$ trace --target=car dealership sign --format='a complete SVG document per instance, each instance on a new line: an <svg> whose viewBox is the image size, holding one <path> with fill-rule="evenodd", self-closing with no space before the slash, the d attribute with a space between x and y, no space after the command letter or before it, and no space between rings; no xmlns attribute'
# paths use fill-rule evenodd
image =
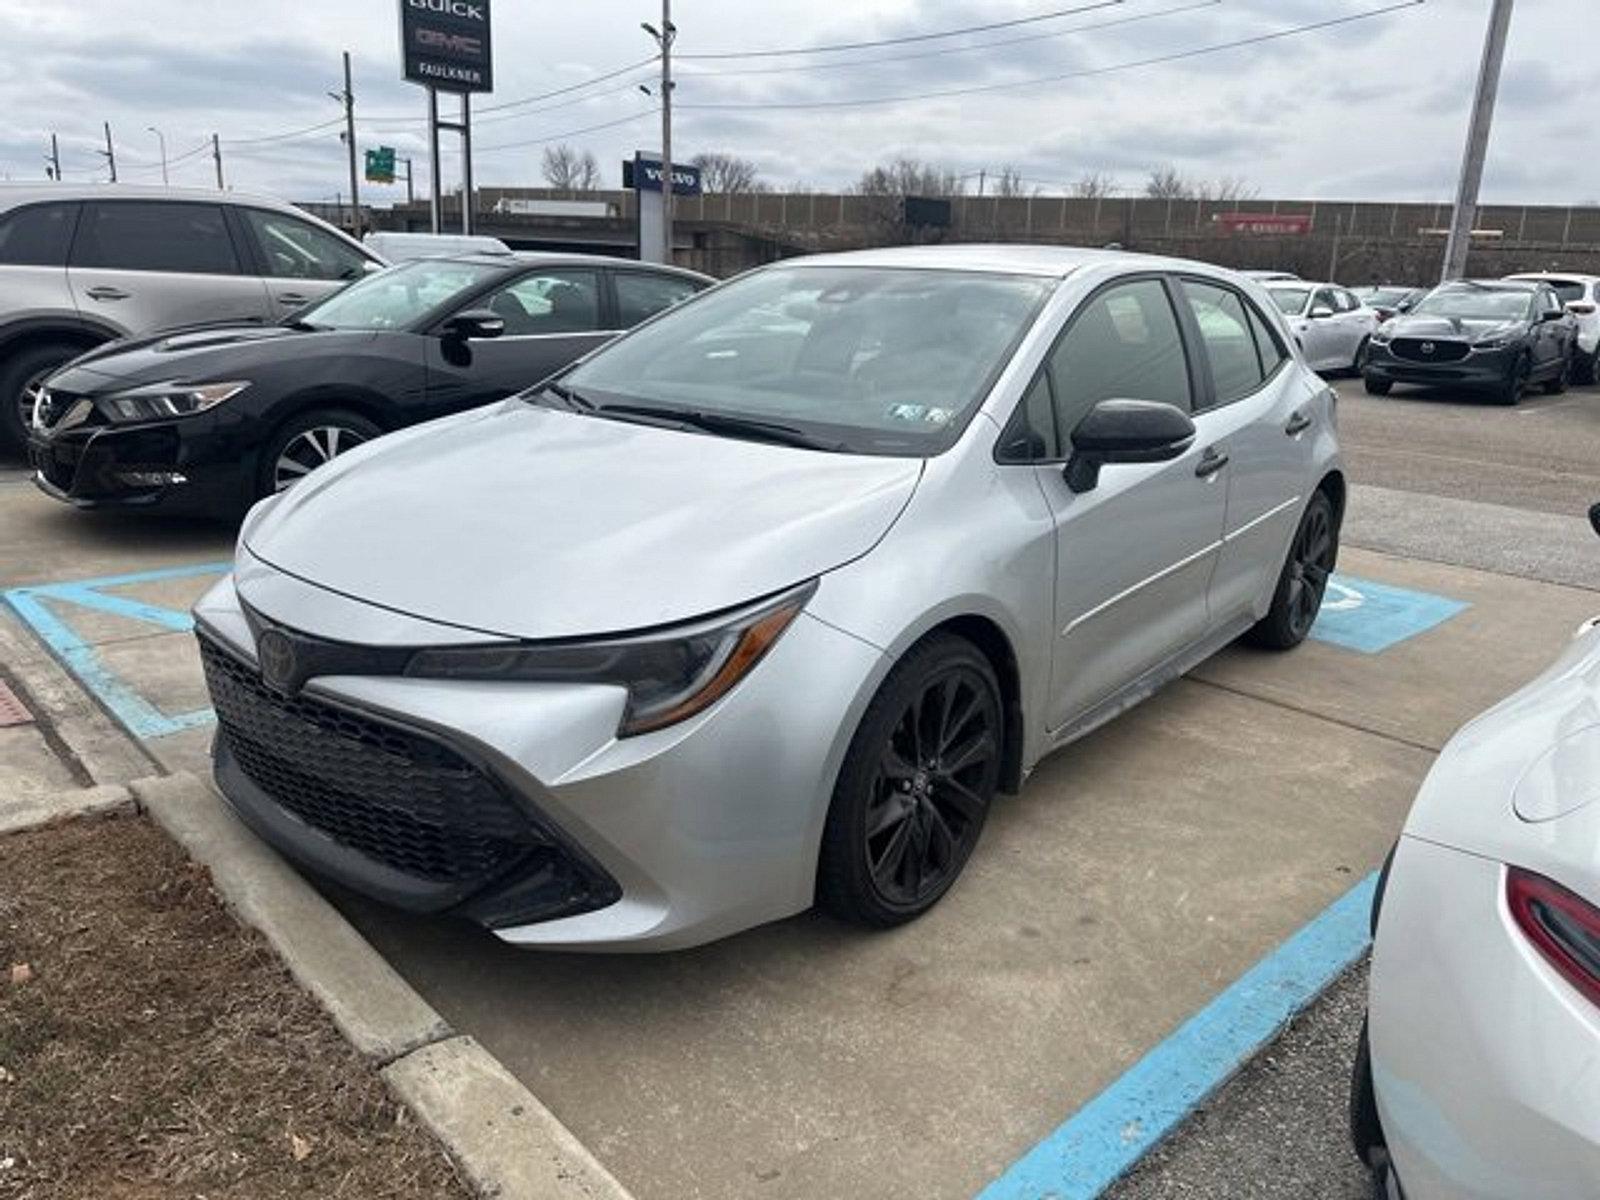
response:
<svg viewBox="0 0 1600 1200"><path fill-rule="evenodd" d="M402 48L405 79L443 91L467 93L493 91L490 21L490 0L400 0Z"/></svg>

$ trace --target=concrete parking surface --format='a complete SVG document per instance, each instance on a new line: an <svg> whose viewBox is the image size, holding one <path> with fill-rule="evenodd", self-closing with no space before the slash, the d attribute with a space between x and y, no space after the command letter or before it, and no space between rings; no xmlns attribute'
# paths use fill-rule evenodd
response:
<svg viewBox="0 0 1600 1200"><path fill-rule="evenodd" d="M1541 670L1580 621L1600 609L1600 546L1582 516L1600 490L1600 393L1590 388L1504 410L1460 398L1401 394L1378 401L1345 380L1339 416L1353 488L1341 569L1355 591L1368 582L1467 605L1375 654L1320 640L1282 657L1234 647L1116 722L1044 763L1019 795L1000 804L962 883L924 920L888 934L864 934L809 914L688 953L646 958L515 953L468 926L407 918L342 894L333 899L447 1019L495 1052L642 1200L688 1197L971 1197L1271 949L1352 887L1379 863L1435 753L1458 725ZM19 468L0 467L0 589L96 580L87 592L36 593L106 677L173 722L205 707L192 640L152 610L182 610L215 575L153 573L225 561L233 531L219 526L77 513L43 498ZM1359 1196L1362 1180L1344 1146L1341 1099L1359 1006L1359 980L1348 980L1241 1080L1123 1186L1119 1195ZM140 739L163 766L203 769L210 728L200 722ZM7 610L0 617L30 654L53 652ZM1239 1152L1277 1129L1277 1149Z"/></svg>

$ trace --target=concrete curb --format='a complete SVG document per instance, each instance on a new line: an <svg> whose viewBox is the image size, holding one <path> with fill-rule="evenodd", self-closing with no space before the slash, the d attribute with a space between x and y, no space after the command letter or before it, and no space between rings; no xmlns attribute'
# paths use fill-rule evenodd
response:
<svg viewBox="0 0 1600 1200"><path fill-rule="evenodd" d="M85 816L134 809L134 800L126 787L108 785L33 796L11 797L0 796L0 834L7 834Z"/></svg>
<svg viewBox="0 0 1600 1200"><path fill-rule="evenodd" d="M0 661L48 740L53 742L79 778L91 785L123 784L150 774L158 766L41 645L22 639L4 603L0 601Z"/></svg>
<svg viewBox="0 0 1600 1200"><path fill-rule="evenodd" d="M424 1047L383 1069L385 1081L452 1152L471 1183L485 1196L600 1200L631 1200L628 1192L593 1157L568 1129L472 1037L459 1036Z"/></svg>
<svg viewBox="0 0 1600 1200"><path fill-rule="evenodd" d="M324 898L236 818L208 783L185 771L171 776L136 780L128 786L153 817L194 859L210 870L215 887L239 918L265 935L296 979L318 999L353 1046L378 1065L387 1084L445 1146L475 1189L498 1200L631 1200L630 1195L535 1096L472 1038L458 1035Z"/></svg>

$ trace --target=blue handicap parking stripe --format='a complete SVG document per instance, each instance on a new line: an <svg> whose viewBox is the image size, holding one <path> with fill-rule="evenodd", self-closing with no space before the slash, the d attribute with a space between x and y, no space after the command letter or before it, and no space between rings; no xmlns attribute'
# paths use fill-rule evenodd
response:
<svg viewBox="0 0 1600 1200"><path fill-rule="evenodd" d="M110 668L94 646L86 642L54 610L51 604L70 604L157 626L165 631L182 632L194 628L189 613L110 594L103 589L176 579L221 574L232 568L229 562L198 564L53 584L9 588L2 594L5 601L62 663L131 734L147 741L211 723L215 718L210 708L175 714L164 713Z"/></svg>
<svg viewBox="0 0 1600 1200"><path fill-rule="evenodd" d="M1310 634L1314 639L1373 655L1433 628L1471 606L1462 601L1336 573L1330 579L1321 610Z"/></svg>
<svg viewBox="0 0 1600 1200"><path fill-rule="evenodd" d="M1097 1198L1214 1092L1364 953L1368 945L1369 913L1377 876L1374 872L1267 956L979 1193L978 1200L1091 1200Z"/></svg>

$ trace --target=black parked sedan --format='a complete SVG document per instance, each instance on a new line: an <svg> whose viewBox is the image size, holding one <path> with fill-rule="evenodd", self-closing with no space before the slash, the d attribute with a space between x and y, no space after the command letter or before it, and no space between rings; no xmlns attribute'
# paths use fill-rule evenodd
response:
<svg viewBox="0 0 1600 1200"><path fill-rule="evenodd" d="M1528 385L1539 382L1549 394L1566 389L1577 325L1551 287L1543 283L1460 281L1440 285L1406 312L1384 323L1372 334L1363 376L1367 393L1386 396L1396 382L1430 385L1459 385L1487 391L1502 404L1515 404Z"/></svg>
<svg viewBox="0 0 1600 1200"><path fill-rule="evenodd" d="M200 328L107 345L73 361L46 381L37 400L28 448L41 489L79 507L156 505L191 512L231 514L260 497L285 488L346 449L396 428L497 400L537 382L630 326L694 294L713 281L692 272L594 256L470 255L412 261L357 282L277 326L244 325Z"/></svg>

